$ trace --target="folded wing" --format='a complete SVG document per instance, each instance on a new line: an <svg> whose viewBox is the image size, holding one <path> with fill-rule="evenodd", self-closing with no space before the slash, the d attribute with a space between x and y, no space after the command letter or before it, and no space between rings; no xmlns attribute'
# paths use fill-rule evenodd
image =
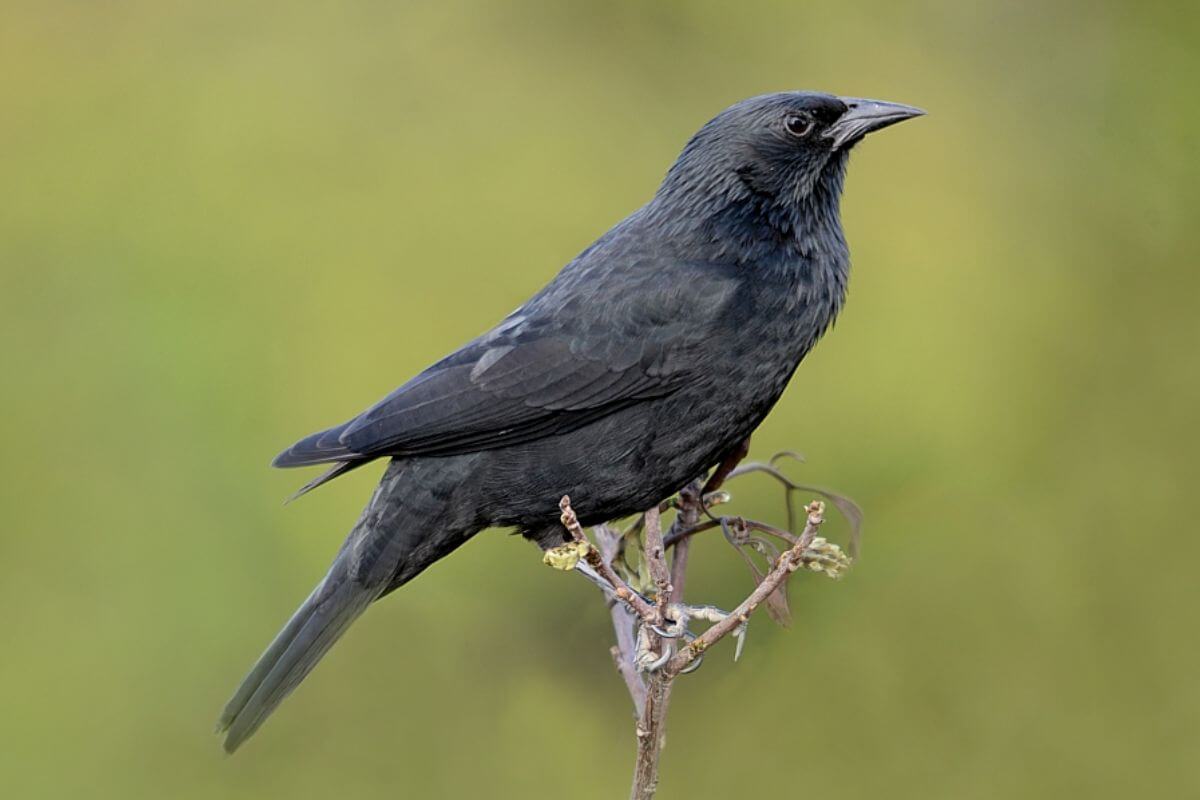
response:
<svg viewBox="0 0 1200 800"><path fill-rule="evenodd" d="M562 338L539 338L522 343L475 344L403 385L360 416L344 424L306 437L278 456L273 464L283 467L366 460L384 456L452 454L501 447L572 431L598 418L633 404L670 393L686 379L684 372L668 368L662 343L633 343L603 358L584 353L584 348Z"/></svg>
<svg viewBox="0 0 1200 800"><path fill-rule="evenodd" d="M656 265L633 264L631 280L606 282L593 287L582 304L576 276L565 273L501 325L420 374L351 421L304 438L275 458L274 466L291 467L325 463L346 464L315 480L306 490L367 461L384 456L450 455L515 445L572 431L624 408L671 394L691 381L702 379L715 328L728 323L727 311L739 283L726 272L676 262Z"/></svg>

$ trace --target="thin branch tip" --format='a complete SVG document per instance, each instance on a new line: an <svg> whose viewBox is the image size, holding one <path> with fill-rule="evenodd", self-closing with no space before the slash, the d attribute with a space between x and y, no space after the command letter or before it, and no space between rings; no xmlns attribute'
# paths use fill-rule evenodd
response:
<svg viewBox="0 0 1200 800"><path fill-rule="evenodd" d="M852 501L834 493L793 483L776 465L785 458L803 462L803 456L788 450L776 454L766 463L742 463L748 452L748 440L728 455L706 480L701 477L637 517L625 530L609 524L594 526L589 539L567 494L559 500L560 521L568 537L564 544L546 551L545 562L560 569L583 569L604 587L615 638L609 654L626 685L634 707L637 754L631 798L650 800L657 789L659 760L665 740L666 714L674 679L697 668L712 646L731 634L735 638L734 661L741 657L751 616L762 605L779 624L788 624L786 587L792 575L801 571L819 572L837 579L852 565L862 513ZM756 587L728 613L713 606L686 604L684 597L691 541L696 534L718 527L751 567ZM739 516L713 516L712 508L731 502L731 494L722 488L728 481L756 472L766 473L784 485L788 516L787 530ZM826 499L833 504L852 525L849 553L819 534L826 520ZM796 509L793 493L807 490L821 496ZM688 628L692 620L709 624L703 632L694 636ZM803 528L797 535L793 522L793 510L803 513ZM671 525L664 530L663 513L675 511Z"/></svg>

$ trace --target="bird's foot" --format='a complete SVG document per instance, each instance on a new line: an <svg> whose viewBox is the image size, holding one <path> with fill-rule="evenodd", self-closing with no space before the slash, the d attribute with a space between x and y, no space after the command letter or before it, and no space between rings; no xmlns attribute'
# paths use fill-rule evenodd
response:
<svg viewBox="0 0 1200 800"><path fill-rule="evenodd" d="M689 643L697 637L687 629L691 620L699 620L713 624L724 621L730 614L712 605L689 605L676 603L668 606L664 615L666 624L662 627L647 625L638 626L636 660L638 672L653 672L665 665L675 650L674 640L681 639ZM743 649L749 621L744 621L731 632L736 641L734 660L738 661ZM694 672L703 660L702 653L679 674ZM659 635L661 652L655 653L649 631Z"/></svg>
<svg viewBox="0 0 1200 800"><path fill-rule="evenodd" d="M700 605L698 606L679 606L675 613L686 620L695 619L714 624L725 621L731 614L711 605ZM735 662L739 659L743 650L748 626L748 620L743 621L731 632L736 641L734 657Z"/></svg>
<svg viewBox="0 0 1200 800"><path fill-rule="evenodd" d="M658 643L661 652L655 654L648 625L640 625L638 629L634 662L639 673L655 672L663 667L673 654L674 650L669 639L659 638Z"/></svg>

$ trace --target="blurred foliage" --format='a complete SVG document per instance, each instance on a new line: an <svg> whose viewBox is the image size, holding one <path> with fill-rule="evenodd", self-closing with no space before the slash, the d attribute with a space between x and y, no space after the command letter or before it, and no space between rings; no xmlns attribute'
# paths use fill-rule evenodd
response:
<svg viewBox="0 0 1200 800"><path fill-rule="evenodd" d="M663 774L664 796L710 798L784 792L831 798L1183 797L1200 795L1200 648L1195 633L1197 541L1188 505L1197 475L1200 160L1197 153L1200 5L1171 3L745 2L277 3L7 1L0 10L0 350L3 361L0 599L7 613L0 669L0 777L9 797L624 797L634 748L626 697L609 661L607 615L586 583L544 568L530 545L490 531L368 614L244 751L226 760L209 728L246 668L320 576L379 473L367 468L285 509L279 503L307 476L266 469L268 458L300 435L347 417L508 312L607 227L646 200L688 135L723 106L750 94L802 86L919 104L931 115L871 139L854 155L843 211L856 265L849 306L755 440L755 457L794 446L810 460L793 475L850 493L867 511L864 557L844 583L798 579L790 632L757 622L741 664L716 656L678 689ZM692 598L726 604L748 588L738 557L715 535L698 546ZM741 483L733 508L779 519L783 501L765 477ZM745 742L752 724L766 733L760 748Z"/></svg>

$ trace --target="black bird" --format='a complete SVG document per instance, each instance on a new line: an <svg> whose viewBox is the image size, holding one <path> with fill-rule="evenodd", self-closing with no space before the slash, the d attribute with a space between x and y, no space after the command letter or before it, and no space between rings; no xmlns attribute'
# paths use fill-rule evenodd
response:
<svg viewBox="0 0 1200 800"><path fill-rule="evenodd" d="M367 606L405 583L486 527L515 528L544 548L563 543L558 501L569 494L582 524L590 525L642 511L675 492L737 449L773 407L801 360L832 323L844 301L850 262L838 212L849 150L868 133L924 113L905 105L805 91L751 97L723 111L692 136L651 201L620 222L567 265L552 281L490 331L441 360L352 420L298 441L274 460L276 467L334 464L301 493L379 457L391 459L379 485L324 577L253 667L219 719L230 753L248 738Z"/></svg>

